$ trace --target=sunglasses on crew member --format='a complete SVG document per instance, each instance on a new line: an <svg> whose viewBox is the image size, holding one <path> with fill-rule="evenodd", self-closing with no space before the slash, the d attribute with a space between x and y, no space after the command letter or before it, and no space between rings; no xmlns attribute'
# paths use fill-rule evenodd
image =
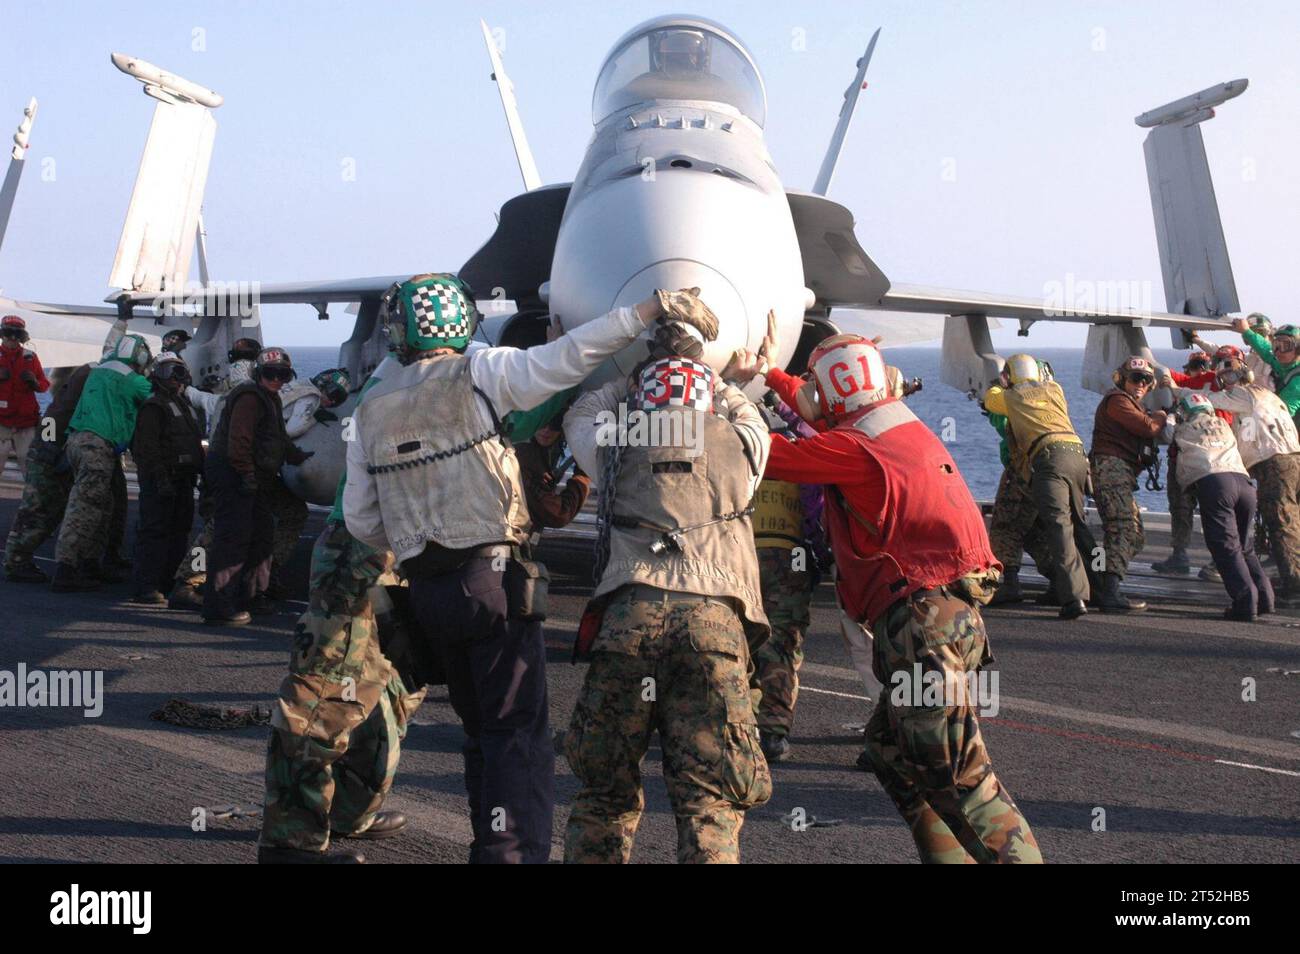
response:
<svg viewBox="0 0 1300 954"><path fill-rule="evenodd" d="M289 382L294 376L293 370L282 368L263 368L260 373L263 378L283 382Z"/></svg>
<svg viewBox="0 0 1300 954"><path fill-rule="evenodd" d="M1128 381L1135 385L1140 384L1149 386L1154 384L1154 377L1144 372L1133 372L1128 375Z"/></svg>

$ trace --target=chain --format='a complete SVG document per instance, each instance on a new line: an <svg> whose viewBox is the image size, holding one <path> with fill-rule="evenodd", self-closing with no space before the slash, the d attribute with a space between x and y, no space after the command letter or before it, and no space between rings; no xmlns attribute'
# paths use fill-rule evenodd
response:
<svg viewBox="0 0 1300 954"><path fill-rule="evenodd" d="M194 703L174 698L169 700L159 709L150 714L150 719L188 728L219 729L235 729L253 726L265 726L270 724L270 709L259 706L250 709L224 708Z"/></svg>

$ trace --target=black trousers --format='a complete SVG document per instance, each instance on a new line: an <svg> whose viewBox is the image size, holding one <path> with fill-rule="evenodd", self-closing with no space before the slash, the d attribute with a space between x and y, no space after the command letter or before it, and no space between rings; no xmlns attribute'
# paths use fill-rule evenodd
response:
<svg viewBox="0 0 1300 954"><path fill-rule="evenodd" d="M127 520L128 498L126 482L121 458L119 455L114 472L111 485L113 505L109 521L108 539L103 557L109 560L124 560L126 555L125 544L125 533Z"/></svg>
<svg viewBox="0 0 1300 954"><path fill-rule="evenodd" d="M1053 582L1057 594L1063 602L1089 599L1088 562L1092 560L1096 549L1096 542L1085 522L1084 497L1089 471L1089 463L1079 444L1049 444L1033 458L1030 491L1041 521L1052 565L1051 572L1040 570Z"/></svg>
<svg viewBox="0 0 1300 954"><path fill-rule="evenodd" d="M248 607L254 597L266 590L269 582L274 533L274 475L258 475L256 493L247 495L241 491L241 477L223 457L209 454L205 475L213 501L214 523L211 549L207 556L207 578L205 586L203 615L208 616L225 616Z"/></svg>
<svg viewBox="0 0 1300 954"><path fill-rule="evenodd" d="M555 758L549 726L544 642L541 623L508 618L502 570L493 568L494 559L474 557L457 570L430 576L410 567L411 607L422 633L441 658L453 708L462 721L466 737L464 745L465 779L474 836L469 859L471 863L547 863L551 846Z"/></svg>
<svg viewBox="0 0 1300 954"><path fill-rule="evenodd" d="M1249 540L1257 504L1256 489L1245 475L1234 473L1219 473L1200 478L1194 485L1201 511L1202 524L1207 545L1236 611L1243 613L1271 612L1274 607L1274 593L1270 583Z"/></svg>
<svg viewBox="0 0 1300 954"><path fill-rule="evenodd" d="M195 475L191 474L168 479L166 487L158 480L141 476L139 481L138 514L134 556L133 580L137 593L155 590L165 593L170 588L177 568L186 553L194 516L195 503L194 499Z"/></svg>

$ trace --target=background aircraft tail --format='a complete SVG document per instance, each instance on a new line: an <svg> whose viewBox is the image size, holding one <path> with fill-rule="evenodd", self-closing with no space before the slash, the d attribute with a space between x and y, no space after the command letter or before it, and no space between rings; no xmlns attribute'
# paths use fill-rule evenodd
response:
<svg viewBox="0 0 1300 954"><path fill-rule="evenodd" d="M216 126L210 107L220 105L221 97L145 62L115 53L112 61L121 70L144 83L144 93L158 100L108 284L128 291L179 294L184 288L191 266Z"/></svg>
<svg viewBox="0 0 1300 954"><path fill-rule="evenodd" d="M1140 115L1134 122L1151 130L1143 144L1168 312L1215 317L1239 311L1240 307L1199 123L1214 116L1213 107L1245 91L1248 80L1241 79L1218 85Z"/></svg>
<svg viewBox="0 0 1300 954"><path fill-rule="evenodd" d="M1240 79L1216 85L1136 116L1135 124L1151 130L1143 144L1166 301L1167 313L1218 318L1241 310L1199 123L1214 116L1214 107L1245 92L1249 81ZM1112 369L1130 354L1150 355L1142 328L1098 324L1090 329L1085 350L1083 386L1102 392L1109 389ZM1183 329L1173 328L1170 335L1175 348L1188 348L1189 336Z"/></svg>

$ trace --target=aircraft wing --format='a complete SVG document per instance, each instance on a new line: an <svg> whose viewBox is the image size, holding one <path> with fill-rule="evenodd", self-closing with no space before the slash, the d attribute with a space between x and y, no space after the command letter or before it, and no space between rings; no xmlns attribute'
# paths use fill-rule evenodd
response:
<svg viewBox="0 0 1300 954"><path fill-rule="evenodd" d="M0 314L18 314L26 321L30 338L26 346L37 353L44 368L50 370L100 361L103 345L112 321L117 318L117 309L94 306L57 305L47 303L18 301L0 298ZM138 319L130 323L129 330L144 337L156 354L161 346L161 333L167 330L155 324L152 319Z"/></svg>
<svg viewBox="0 0 1300 954"><path fill-rule="evenodd" d="M198 289L192 287L186 290L179 303L195 303L207 296L220 298L226 296L248 300L255 304L301 304L324 305L336 302L360 302L366 299L379 298L395 283L409 278L410 274L381 276L334 280L270 283L231 283L213 282ZM170 300L165 293L136 291L132 292L112 292L105 300L110 302L129 301L136 306L151 306L157 301Z"/></svg>
<svg viewBox="0 0 1300 954"><path fill-rule="evenodd" d="M951 316L976 316L1004 318L1029 322L1041 320L1079 322L1097 325L1116 324L1177 328L1186 330L1224 328L1230 327L1229 319L1103 306L1083 306L1052 300L1051 296L1033 298L896 283L875 303L856 303L856 307L878 310Z"/></svg>

